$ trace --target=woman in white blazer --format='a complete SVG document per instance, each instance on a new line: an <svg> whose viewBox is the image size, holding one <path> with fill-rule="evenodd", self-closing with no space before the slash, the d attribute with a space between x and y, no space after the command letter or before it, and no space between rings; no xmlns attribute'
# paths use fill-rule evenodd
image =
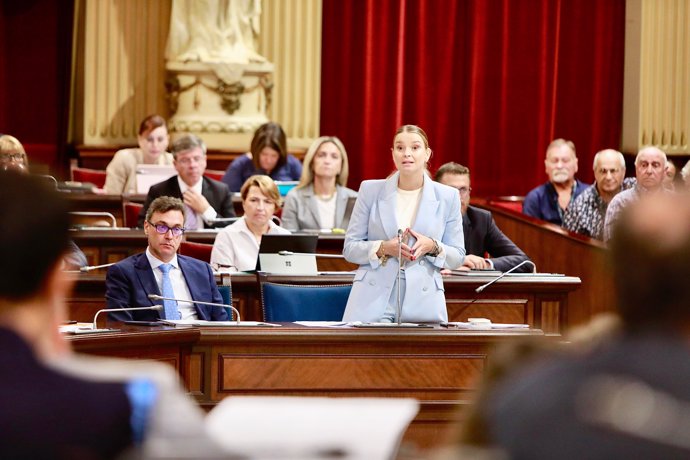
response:
<svg viewBox="0 0 690 460"><path fill-rule="evenodd" d="M422 129L413 125L404 125L396 131L392 153L397 172L385 180L370 180L362 182L346 235L343 252L346 259L359 265L344 315L343 321L382 322L397 322L397 281L400 263L401 305L401 320L408 322L447 322L447 313L441 269L456 267L462 264L465 252L458 190L433 181L427 173L427 163L431 155L427 137ZM401 233L401 260L398 259L399 243L399 229Z"/></svg>
<svg viewBox="0 0 690 460"><path fill-rule="evenodd" d="M347 207L349 198L358 196L356 192L346 187L348 176L348 157L344 146L338 138L333 136L321 136L313 142L306 153L299 184L287 194L282 214L282 227L294 231L300 230L347 229L350 217Z"/></svg>

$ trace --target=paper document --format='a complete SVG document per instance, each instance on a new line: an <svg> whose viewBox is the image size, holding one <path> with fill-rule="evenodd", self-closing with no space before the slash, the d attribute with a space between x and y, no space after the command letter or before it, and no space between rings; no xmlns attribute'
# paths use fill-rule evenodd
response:
<svg viewBox="0 0 690 460"><path fill-rule="evenodd" d="M328 321L297 321L293 323L300 325L308 327L347 327L350 325L346 322Z"/></svg>
<svg viewBox="0 0 690 460"><path fill-rule="evenodd" d="M230 453L255 459L299 459L340 458L370 460L395 458L400 441L407 427L418 412L419 404L414 399L371 398L273 397L228 397L219 403L207 416L206 425L209 435Z"/></svg>
<svg viewBox="0 0 690 460"><path fill-rule="evenodd" d="M177 326L187 326L210 327L222 327L231 326L238 327L253 326L280 327L280 324L269 323L253 321L239 321L239 325L237 321L218 321L196 320L189 319L187 320L166 320L168 319L160 321L166 324Z"/></svg>

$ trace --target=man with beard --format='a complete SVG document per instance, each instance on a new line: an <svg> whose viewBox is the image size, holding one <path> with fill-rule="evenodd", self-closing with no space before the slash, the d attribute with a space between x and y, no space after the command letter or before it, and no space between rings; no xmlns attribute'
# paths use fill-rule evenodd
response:
<svg viewBox="0 0 690 460"><path fill-rule="evenodd" d="M549 178L547 182L535 188L528 193L523 204L523 213L527 215L559 225L562 225L564 215L568 207L574 202L575 198L589 186L575 179L575 175L578 169L578 161L573 142L562 139L556 139L547 147L545 162L545 170Z"/></svg>

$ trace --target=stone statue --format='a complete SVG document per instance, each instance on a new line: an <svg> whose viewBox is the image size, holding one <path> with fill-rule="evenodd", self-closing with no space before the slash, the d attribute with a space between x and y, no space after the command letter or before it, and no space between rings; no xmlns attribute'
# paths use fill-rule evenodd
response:
<svg viewBox="0 0 690 460"><path fill-rule="evenodd" d="M173 0L172 5L170 29L166 54L168 61L244 64L252 62L266 62L265 58L256 52L255 42L260 30L261 0Z"/></svg>

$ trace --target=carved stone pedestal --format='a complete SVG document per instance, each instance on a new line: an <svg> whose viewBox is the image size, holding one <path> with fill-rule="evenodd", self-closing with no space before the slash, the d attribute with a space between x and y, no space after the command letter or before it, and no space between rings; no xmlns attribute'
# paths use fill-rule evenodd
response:
<svg viewBox="0 0 690 460"><path fill-rule="evenodd" d="M200 136L211 149L248 149L255 128L268 121L267 114L271 101L273 63L229 64L225 63L219 64L195 62L187 63L172 61L166 64L167 75L166 88L171 116L167 125L174 138L175 133L192 133Z"/></svg>

